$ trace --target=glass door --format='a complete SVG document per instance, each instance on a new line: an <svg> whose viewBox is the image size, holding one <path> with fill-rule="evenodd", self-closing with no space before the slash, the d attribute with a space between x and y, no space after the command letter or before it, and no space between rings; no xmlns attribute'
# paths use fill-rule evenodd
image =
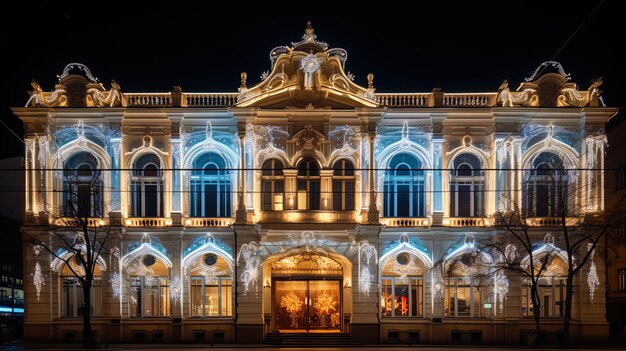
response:
<svg viewBox="0 0 626 351"><path fill-rule="evenodd" d="M339 332L341 328L341 303L340 280L275 280L274 285L274 314L275 329L284 332L299 332L320 331Z"/></svg>

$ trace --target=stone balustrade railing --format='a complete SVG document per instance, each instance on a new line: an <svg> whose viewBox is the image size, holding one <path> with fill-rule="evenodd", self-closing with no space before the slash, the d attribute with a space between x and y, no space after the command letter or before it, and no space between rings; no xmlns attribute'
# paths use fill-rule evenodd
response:
<svg viewBox="0 0 626 351"><path fill-rule="evenodd" d="M63 227L79 227L79 221L77 218L69 217L58 217L56 218L49 218L49 223L54 226ZM109 218L88 218L87 221L89 227L93 227L104 226L109 224Z"/></svg>
<svg viewBox="0 0 626 351"><path fill-rule="evenodd" d="M168 218L153 218L136 217L132 218L126 218L124 221L125 226L130 227L164 227L172 225L172 219Z"/></svg>
<svg viewBox="0 0 626 351"><path fill-rule="evenodd" d="M125 99L126 97L128 107L169 107L173 106L172 96L170 92L166 93L124 93Z"/></svg>
<svg viewBox="0 0 626 351"><path fill-rule="evenodd" d="M581 217L566 217L564 222L562 217L533 217L531 218L526 218L526 223L528 226L547 227L563 226L565 223L565 226L574 226L581 225L585 219Z"/></svg>
<svg viewBox="0 0 626 351"><path fill-rule="evenodd" d="M449 218L444 218L442 224L446 226L457 227L475 227L488 226L492 224L492 220L490 218L472 217L451 217Z"/></svg>
<svg viewBox="0 0 626 351"><path fill-rule="evenodd" d="M433 97L431 93L379 93L374 95L376 100L381 106L392 107L427 107L433 105Z"/></svg>
<svg viewBox="0 0 626 351"><path fill-rule="evenodd" d="M236 105L238 93L184 93L183 98L185 102L184 104L189 107L210 107L214 106L217 107L232 106Z"/></svg>
<svg viewBox="0 0 626 351"><path fill-rule="evenodd" d="M491 107L496 105L497 99L497 93L478 93L474 94L454 93L444 93L443 100L443 107Z"/></svg>
<svg viewBox="0 0 626 351"><path fill-rule="evenodd" d="M429 218L381 218L380 221L383 225L391 227L411 227L428 226L432 224L432 220Z"/></svg>
<svg viewBox="0 0 626 351"><path fill-rule="evenodd" d="M233 218L185 218L182 223L187 227L229 227L233 222Z"/></svg>

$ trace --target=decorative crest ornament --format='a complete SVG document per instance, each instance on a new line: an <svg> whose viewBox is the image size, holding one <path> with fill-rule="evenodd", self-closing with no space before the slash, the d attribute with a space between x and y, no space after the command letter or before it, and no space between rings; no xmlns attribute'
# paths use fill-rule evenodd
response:
<svg viewBox="0 0 626 351"><path fill-rule="evenodd" d="M528 82L534 81L543 74L545 70L549 68L553 68L557 69L559 74L567 78L568 79L570 78L570 74L568 74L564 71L563 67L559 62L555 61L547 61L542 63L541 63L536 69L530 77L525 78L525 81Z"/></svg>
<svg viewBox="0 0 626 351"><path fill-rule="evenodd" d="M312 26L310 21L308 21L307 26L300 42L291 42L295 50L299 50L309 48L315 48L319 51L324 51L328 49L328 44L317 40L317 36L314 32L314 28Z"/></svg>
<svg viewBox="0 0 626 351"><path fill-rule="evenodd" d="M79 63L70 63L65 66L65 67L61 75L56 75L60 82L61 80L69 75L71 70L76 69L84 73L87 79L94 83L98 83L99 81L97 77L94 77L89 69L86 65Z"/></svg>

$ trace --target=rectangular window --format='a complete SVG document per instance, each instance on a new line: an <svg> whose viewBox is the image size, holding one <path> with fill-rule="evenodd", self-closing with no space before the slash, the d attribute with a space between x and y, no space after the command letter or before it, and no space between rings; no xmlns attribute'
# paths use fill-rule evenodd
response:
<svg viewBox="0 0 626 351"><path fill-rule="evenodd" d="M618 290L621 291L626 291L626 268L623 268L618 270Z"/></svg>
<svg viewBox="0 0 626 351"><path fill-rule="evenodd" d="M383 277L381 288L381 300L382 316L393 317L423 317L423 281L421 277L404 278L400 277Z"/></svg>
<svg viewBox="0 0 626 351"><path fill-rule="evenodd" d="M490 317L485 309L486 295L485 287L473 284L469 277L448 277L446 280L444 307L445 315L449 317Z"/></svg>
<svg viewBox="0 0 626 351"><path fill-rule="evenodd" d="M540 279L538 289L540 308L541 309L540 314L541 318L563 318L564 314L565 288L565 279L558 277L548 277ZM522 316L529 317L533 317L534 306L532 302L531 285L529 280L526 278L522 290Z"/></svg>
<svg viewBox="0 0 626 351"><path fill-rule="evenodd" d="M170 307L170 301L169 278L163 277L131 277L130 309L131 317L163 317L169 315Z"/></svg>
<svg viewBox="0 0 626 351"><path fill-rule="evenodd" d="M61 305L61 317L78 317L83 316L84 300L83 289L77 279L73 278L62 278ZM100 278L94 278L90 296L91 302L90 310L92 317L97 317L102 315L102 287ZM22 297L22 304L23 302L23 295Z"/></svg>
<svg viewBox="0 0 626 351"><path fill-rule="evenodd" d="M219 317L232 316L232 279L229 277L192 277L191 294L191 307L192 317Z"/></svg>

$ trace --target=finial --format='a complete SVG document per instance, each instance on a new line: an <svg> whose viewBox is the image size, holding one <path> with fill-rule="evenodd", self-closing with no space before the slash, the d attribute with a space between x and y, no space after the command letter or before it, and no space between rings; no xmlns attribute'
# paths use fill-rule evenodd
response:
<svg viewBox="0 0 626 351"><path fill-rule="evenodd" d="M247 73L244 71L240 73L241 81L241 88L246 88Z"/></svg>
<svg viewBox="0 0 626 351"><path fill-rule="evenodd" d="M374 79L374 74L372 73L368 73L367 77L368 81L368 89L373 89L374 87L373 83Z"/></svg>
<svg viewBox="0 0 626 351"><path fill-rule="evenodd" d="M305 39L308 41L312 41L315 39L314 30L314 29L311 24L311 20L307 22L307 26L305 29Z"/></svg>

